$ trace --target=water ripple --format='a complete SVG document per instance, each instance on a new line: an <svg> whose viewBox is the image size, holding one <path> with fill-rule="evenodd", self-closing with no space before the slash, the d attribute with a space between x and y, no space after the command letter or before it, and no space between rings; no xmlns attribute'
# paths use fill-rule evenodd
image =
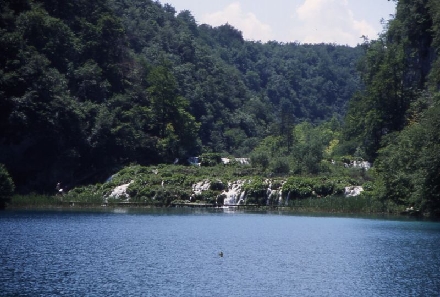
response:
<svg viewBox="0 0 440 297"><path fill-rule="evenodd" d="M0 213L0 296L254 296L438 296L440 289L440 224L429 222L378 220L353 218L290 216L273 214L221 213L200 212L194 213L181 213L171 212L134 214L130 213L44 212L6 212ZM218 257L221 250L225 256Z"/></svg>

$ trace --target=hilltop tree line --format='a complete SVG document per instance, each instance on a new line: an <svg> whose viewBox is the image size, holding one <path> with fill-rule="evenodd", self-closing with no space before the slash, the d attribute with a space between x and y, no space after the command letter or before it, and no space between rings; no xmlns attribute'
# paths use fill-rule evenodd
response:
<svg viewBox="0 0 440 297"><path fill-rule="evenodd" d="M355 66L362 53L362 48L324 44L315 45L292 43L245 41L241 32L228 24L217 27L197 23L188 10L177 12L171 5L149 0L99 0L95 1L41 0L5 0L0 3L0 112L0 163L5 164L20 192L50 192L59 180L70 187L103 179L123 166L134 163L143 165L168 163L211 152L244 157L249 156L263 143L274 142L286 148L283 156L289 155L292 150L294 138L291 132L295 125L302 123L319 124L331 120L340 122L346 110L348 101L361 84ZM262 156L260 148L255 154Z"/></svg>

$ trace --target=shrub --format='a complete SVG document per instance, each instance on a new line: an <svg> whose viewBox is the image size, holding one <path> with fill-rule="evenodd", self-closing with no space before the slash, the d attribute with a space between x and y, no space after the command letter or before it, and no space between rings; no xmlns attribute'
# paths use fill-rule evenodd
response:
<svg viewBox="0 0 440 297"><path fill-rule="evenodd" d="M250 158L252 166L256 167L267 168L270 162L269 157L267 154L268 153L260 152L255 152L257 153L253 153Z"/></svg>
<svg viewBox="0 0 440 297"><path fill-rule="evenodd" d="M317 195L322 196L327 196L333 194L334 190L334 182L330 180L324 179L316 179L316 181L314 184L313 189Z"/></svg>
<svg viewBox="0 0 440 297"><path fill-rule="evenodd" d="M225 189L225 185L222 181L217 179L218 180L212 180L210 184L210 190L215 191L223 191Z"/></svg>
<svg viewBox="0 0 440 297"><path fill-rule="evenodd" d="M246 204L261 204L259 205L265 204L267 197L267 190L268 186L267 182L260 178L257 178L252 180L248 183L243 184L243 190L246 191Z"/></svg>
<svg viewBox="0 0 440 297"><path fill-rule="evenodd" d="M221 163L221 155L218 153L206 153L201 155L201 166L205 166L210 167L215 166Z"/></svg>
<svg viewBox="0 0 440 297"><path fill-rule="evenodd" d="M284 158L276 158L271 165L271 171L276 174L285 174L289 173L290 169L290 167L288 161Z"/></svg>
<svg viewBox="0 0 440 297"><path fill-rule="evenodd" d="M314 183L313 182L310 178L298 177L290 177L283 186L283 192L290 192L292 198L306 198L312 196Z"/></svg>

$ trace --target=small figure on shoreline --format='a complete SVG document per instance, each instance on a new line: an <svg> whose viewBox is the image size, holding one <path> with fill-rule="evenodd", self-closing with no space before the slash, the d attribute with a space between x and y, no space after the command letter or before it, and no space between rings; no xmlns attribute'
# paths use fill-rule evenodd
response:
<svg viewBox="0 0 440 297"><path fill-rule="evenodd" d="M63 195L63 189L61 188L61 184L59 181L56 186L56 195Z"/></svg>

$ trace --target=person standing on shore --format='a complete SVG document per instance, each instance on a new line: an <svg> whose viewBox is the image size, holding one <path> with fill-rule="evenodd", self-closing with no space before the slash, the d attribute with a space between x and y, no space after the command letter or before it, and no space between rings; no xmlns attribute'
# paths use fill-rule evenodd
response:
<svg viewBox="0 0 440 297"><path fill-rule="evenodd" d="M61 184L59 181L56 186L56 195L60 195L63 196L63 189L61 188Z"/></svg>

